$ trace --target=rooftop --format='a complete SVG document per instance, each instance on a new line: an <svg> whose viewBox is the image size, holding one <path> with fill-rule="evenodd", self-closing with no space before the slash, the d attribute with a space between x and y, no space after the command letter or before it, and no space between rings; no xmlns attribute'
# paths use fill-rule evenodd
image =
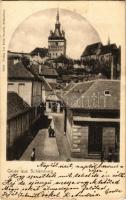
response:
<svg viewBox="0 0 126 200"><path fill-rule="evenodd" d="M76 83L72 81L64 87L63 90L65 92L69 91L75 84Z"/></svg>
<svg viewBox="0 0 126 200"><path fill-rule="evenodd" d="M108 45L102 46L101 49L100 54L105 54L110 53L117 49L117 48L116 44L110 44Z"/></svg>
<svg viewBox="0 0 126 200"><path fill-rule="evenodd" d="M44 87L46 91L52 91L52 88L51 87L44 77L45 76L39 75L39 65L37 62L36 64L32 64L29 69L32 73L40 79L43 84Z"/></svg>
<svg viewBox="0 0 126 200"><path fill-rule="evenodd" d="M8 92L7 97L7 119L9 120L19 115L20 114L22 114L32 108L18 95L18 94L14 92Z"/></svg>
<svg viewBox="0 0 126 200"><path fill-rule="evenodd" d="M40 48L38 47L36 48L32 51L31 51L30 55L33 56L39 55L40 57L44 57L48 55L48 49L46 48Z"/></svg>
<svg viewBox="0 0 126 200"><path fill-rule="evenodd" d="M82 54L82 56L85 56L92 55L96 54L99 48L103 46L101 42L99 42L97 43L91 44L87 46Z"/></svg>
<svg viewBox="0 0 126 200"><path fill-rule="evenodd" d="M77 101L81 94L82 94L87 91L88 88L92 85L94 81L85 81L87 82L82 82L76 83L65 93L63 99L65 103L69 106L73 106L76 101Z"/></svg>
<svg viewBox="0 0 126 200"><path fill-rule="evenodd" d="M118 49L115 43L113 44L102 45L102 43L100 42L98 43L96 43L88 45L85 49L81 56L81 57L86 56L100 54L106 54L111 53L117 50Z"/></svg>
<svg viewBox="0 0 126 200"><path fill-rule="evenodd" d="M116 80L105 80L99 79L99 80L84 82L76 85L65 94L64 100L67 105L72 108L91 109L118 110L120 109L120 81Z"/></svg>
<svg viewBox="0 0 126 200"><path fill-rule="evenodd" d="M8 54L7 55L9 60L12 59L20 59L24 56L28 58L30 58L30 53L18 52L16 52L8 51Z"/></svg>
<svg viewBox="0 0 126 200"><path fill-rule="evenodd" d="M53 101L60 101L60 100L56 94L50 94L46 99L46 100Z"/></svg>
<svg viewBox="0 0 126 200"><path fill-rule="evenodd" d="M47 76L56 76L57 78L58 74L57 71L54 69L46 67L42 67L44 68L41 68L41 71L40 75Z"/></svg>
<svg viewBox="0 0 126 200"><path fill-rule="evenodd" d="M11 79L33 79L35 78L33 74L28 70L26 68L21 62L15 63L17 64L12 64L12 62L8 61L8 78Z"/></svg>
<svg viewBox="0 0 126 200"><path fill-rule="evenodd" d="M61 31L61 25L59 19L59 10L57 13L55 26L55 30L53 32L51 29L50 34L48 38L50 40L54 40L52 39L59 40L65 40L65 33L62 29Z"/></svg>

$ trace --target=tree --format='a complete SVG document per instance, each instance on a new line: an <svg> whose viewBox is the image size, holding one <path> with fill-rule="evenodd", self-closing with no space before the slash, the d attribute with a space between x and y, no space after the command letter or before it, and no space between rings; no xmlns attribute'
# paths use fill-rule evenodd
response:
<svg viewBox="0 0 126 200"><path fill-rule="evenodd" d="M22 64L26 67L30 64L30 59L26 58L28 57L23 56L21 59Z"/></svg>

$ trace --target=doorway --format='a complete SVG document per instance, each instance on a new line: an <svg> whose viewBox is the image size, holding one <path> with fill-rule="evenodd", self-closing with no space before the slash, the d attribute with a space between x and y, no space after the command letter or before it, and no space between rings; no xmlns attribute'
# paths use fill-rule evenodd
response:
<svg viewBox="0 0 126 200"><path fill-rule="evenodd" d="M91 153L100 153L102 150L102 127L96 124L92 124L94 125L90 125L89 129L89 133L88 146L88 152Z"/></svg>

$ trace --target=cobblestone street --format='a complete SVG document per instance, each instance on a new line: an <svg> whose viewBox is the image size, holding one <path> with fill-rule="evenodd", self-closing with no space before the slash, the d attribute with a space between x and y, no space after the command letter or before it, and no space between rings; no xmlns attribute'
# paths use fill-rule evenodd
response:
<svg viewBox="0 0 126 200"><path fill-rule="evenodd" d="M66 136L64 136L63 127L63 114L58 115L58 114L54 115L53 116L54 125L55 133L56 137L52 138L52 137L50 138L48 134L48 128L42 129L39 130L35 137L29 145L25 151L22 155L20 159L21 160L29 160L30 162L30 156L33 148L35 148L35 152L36 156L35 160L68 160L66 159L70 158L70 153L68 144Z"/></svg>
<svg viewBox="0 0 126 200"><path fill-rule="evenodd" d="M69 144L68 143L67 137L68 136L64 135L64 115L62 114L52 114L51 116L55 132L55 136L57 137L49 137L48 131L48 127L44 128L45 129L40 129L32 141L22 155L20 159L21 160L30 161L30 157L32 152L32 149L35 148L35 160L38 161L44 160L55 161L82 161L86 160L82 158L72 158L70 152ZM97 162L99 160L92 160ZM89 159L85 159L87 160L85 161L89 161ZM49 124L48 125L49 127Z"/></svg>

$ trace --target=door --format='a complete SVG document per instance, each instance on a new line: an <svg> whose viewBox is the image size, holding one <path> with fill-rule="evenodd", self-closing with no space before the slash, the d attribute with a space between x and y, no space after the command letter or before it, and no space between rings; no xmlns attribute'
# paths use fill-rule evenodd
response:
<svg viewBox="0 0 126 200"><path fill-rule="evenodd" d="M96 124L95 125L91 125L89 128L89 136L88 145L88 149L89 153L100 153L102 149L102 127Z"/></svg>

